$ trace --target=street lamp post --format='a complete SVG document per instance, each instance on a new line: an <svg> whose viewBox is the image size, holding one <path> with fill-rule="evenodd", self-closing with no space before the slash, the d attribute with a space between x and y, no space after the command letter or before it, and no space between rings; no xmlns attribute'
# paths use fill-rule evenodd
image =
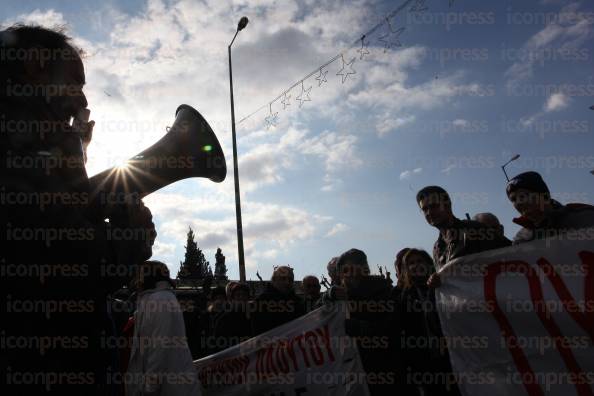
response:
<svg viewBox="0 0 594 396"><path fill-rule="evenodd" d="M234 37L228 47L229 74L230 86L231 118L232 124L232 136L233 156L234 178L236 212L236 214L238 249L238 254L240 281L246 282L243 237L240 195L238 169L236 135L233 88L231 49L232 45L238 33L248 25L248 18L244 16L239 21Z"/></svg>
<svg viewBox="0 0 594 396"><path fill-rule="evenodd" d="M506 166L512 162L518 159L520 156L521 155L517 154L515 155L501 167L503 171L508 182L510 181L510 180L505 169Z"/></svg>

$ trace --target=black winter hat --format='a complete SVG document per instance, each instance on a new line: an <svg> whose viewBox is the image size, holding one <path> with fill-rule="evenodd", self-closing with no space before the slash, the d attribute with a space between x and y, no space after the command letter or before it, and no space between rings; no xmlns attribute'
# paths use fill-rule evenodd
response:
<svg viewBox="0 0 594 396"><path fill-rule="evenodd" d="M510 180L507 185L506 190L508 197L510 193L519 189L524 189L533 192L541 193L546 194L550 194L548 187L539 173L531 171L529 172L521 173Z"/></svg>

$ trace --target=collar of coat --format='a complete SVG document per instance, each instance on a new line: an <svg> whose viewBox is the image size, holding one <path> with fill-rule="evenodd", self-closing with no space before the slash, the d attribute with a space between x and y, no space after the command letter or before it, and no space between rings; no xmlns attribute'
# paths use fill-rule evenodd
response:
<svg viewBox="0 0 594 396"><path fill-rule="evenodd" d="M578 203L570 203L563 205L553 199L553 208L546 214L542 222L538 224L536 224L532 221L524 216L521 216L513 219L513 222L525 228L531 229L535 229L539 227L545 226L553 220L557 216L566 211L578 211L586 209L594 209L594 206L588 204Z"/></svg>

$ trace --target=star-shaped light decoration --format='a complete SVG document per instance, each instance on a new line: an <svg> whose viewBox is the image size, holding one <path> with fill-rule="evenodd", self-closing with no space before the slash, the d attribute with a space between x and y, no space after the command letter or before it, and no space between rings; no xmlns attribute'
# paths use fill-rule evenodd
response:
<svg viewBox="0 0 594 396"><path fill-rule="evenodd" d="M307 89L304 88L304 82L302 79L301 84L301 93L296 98L296 100L300 102L299 105L300 108L303 104L303 103L307 101L311 101L309 94L312 88L312 86L311 86Z"/></svg>
<svg viewBox="0 0 594 396"><path fill-rule="evenodd" d="M318 82L318 86L320 86L325 82L327 82L327 80L326 76L328 72L327 70L325 71L321 70L324 68L320 68L319 73L319 75L315 78Z"/></svg>
<svg viewBox="0 0 594 396"><path fill-rule="evenodd" d="M392 30L391 24L389 24L389 31L385 35L378 37L378 41L382 42L384 46L384 53L393 47L398 47L403 46L399 40L400 35L405 31L405 27L400 28L396 30ZM391 36L395 36L392 39Z"/></svg>
<svg viewBox="0 0 594 396"><path fill-rule="evenodd" d="M272 110L272 103L270 103L269 106L269 115L265 118L266 126L267 124L266 129L269 129L273 127L276 127L278 123L278 112L273 113Z"/></svg>
<svg viewBox="0 0 594 396"><path fill-rule="evenodd" d="M356 58L352 58L350 62L347 63L344 58L344 55L341 55L342 63L342 68L336 74L336 75L340 75L342 77L342 81L343 85L346 80L347 80L348 76L352 74L356 74L356 72L353 68L353 64L354 64ZM348 70L345 70L347 66L348 66Z"/></svg>
<svg viewBox="0 0 594 396"><path fill-rule="evenodd" d="M416 0L415 4L411 7L409 11L412 12L423 12L428 10L428 8L426 4L426 0Z"/></svg>
<svg viewBox="0 0 594 396"><path fill-rule="evenodd" d="M283 110L287 109L285 108L289 106L290 106L289 100L291 97L291 95L285 92L282 100L281 103L283 107Z"/></svg>
<svg viewBox="0 0 594 396"><path fill-rule="evenodd" d="M368 43L365 43L365 36L364 34L361 38L361 48L360 48L356 51L360 53L360 60L363 60L364 56L370 54L370 51L367 49Z"/></svg>

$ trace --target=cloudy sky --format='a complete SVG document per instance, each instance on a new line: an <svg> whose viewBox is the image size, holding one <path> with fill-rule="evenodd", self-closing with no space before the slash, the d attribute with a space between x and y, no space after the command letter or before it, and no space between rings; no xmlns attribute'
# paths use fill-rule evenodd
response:
<svg viewBox="0 0 594 396"><path fill-rule="evenodd" d="M255 280L256 270L269 277L273 265L290 264L299 276L324 273L328 259L354 246L365 251L375 272L378 265L391 267L396 251L407 246L431 248L437 232L425 223L413 198L418 189L429 184L443 185L452 195L457 216L491 210L500 217L510 237L518 230L511 220L515 214L504 193L505 179L500 166L516 153L522 156L507 168L510 175L533 169L542 173L560 202L594 202L594 111L588 109L594 104L594 6L591 1L525 0L413 0L397 14L391 12L406 1L273 0L128 0L124 1L4 0L0 15L3 26L17 22L64 26L86 52L87 95L95 128L88 167L91 175L120 162L156 142L173 122L176 107L185 102L199 110L215 130L232 169L227 49L240 16L247 15L251 22L235 41L233 56L239 150L247 276ZM177 271L184 252L185 233L190 225L196 232L198 243L213 264L216 247L224 249L231 278L238 278L232 171L221 185L200 179L184 180L149 196L145 201L154 214L159 235L154 255Z"/></svg>

